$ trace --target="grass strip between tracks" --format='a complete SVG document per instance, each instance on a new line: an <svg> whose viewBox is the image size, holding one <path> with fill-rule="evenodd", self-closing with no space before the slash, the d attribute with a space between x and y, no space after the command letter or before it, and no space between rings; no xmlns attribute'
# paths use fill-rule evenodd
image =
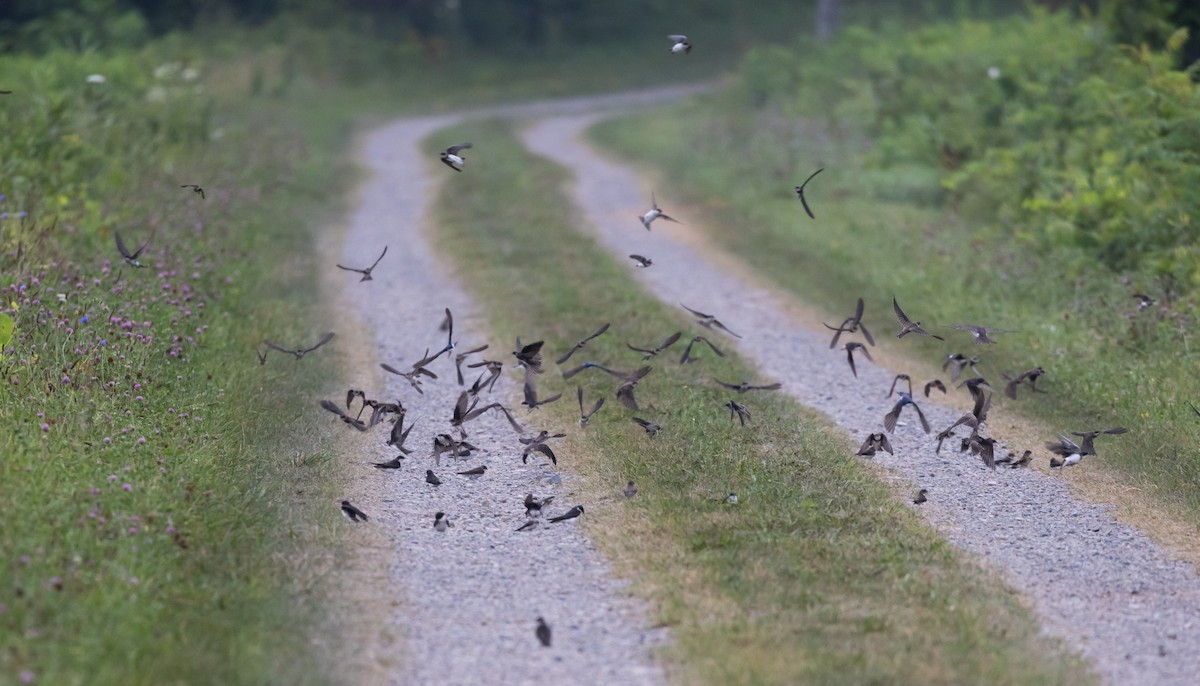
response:
<svg viewBox="0 0 1200 686"><path fill-rule="evenodd" d="M753 368L733 355L680 366L681 343L649 363L655 368L636 389L641 412L626 410L614 398L615 380L593 371L563 382L551 358L607 320L613 329L576 354L569 364L592 360L627 371L644 364L624 343L647 344L678 330L712 335L719 346L721 336L690 325L686 316L648 296L594 240L574 228L564 169L526 153L507 125L482 121L439 132L425 142L431 156L451 141L474 140L477 152L470 170L447 179L437 202L435 243L453 261L472 294L486 310L497 339L546 340L547 373L539 379L543 396L562 391L564 399L522 419L535 428L568 429L569 437L558 451L566 468L583 475L587 530L653 607L656 620L671 627L673 644L665 658L675 681L687 683L1078 683L1090 680L1083 666L1039 633L1035 619L1001 583L962 558L884 485L870 467L851 457L844 438L815 415L780 394L737 396L753 412L753 421L742 429L721 405L735 395L712 384L712 376L728 380L755 379ZM578 429L574 390L581 383L588 401L604 395L607 404L585 430ZM653 439L629 420L636 414L663 426ZM635 480L641 492L629 501L620 494L626 478ZM737 507L720 502L729 490L739 494Z"/></svg>

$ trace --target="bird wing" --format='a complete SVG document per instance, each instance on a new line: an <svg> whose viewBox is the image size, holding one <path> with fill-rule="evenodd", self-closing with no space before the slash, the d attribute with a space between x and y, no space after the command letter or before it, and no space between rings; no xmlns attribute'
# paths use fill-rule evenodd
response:
<svg viewBox="0 0 1200 686"><path fill-rule="evenodd" d="M893 306L895 317L902 326L906 328L912 325L913 322L907 317L900 307L895 297L893 299Z"/></svg>
<svg viewBox="0 0 1200 686"><path fill-rule="evenodd" d="M704 343L719 357L725 357L724 353L705 337L703 336L698 336L697 339Z"/></svg>
<svg viewBox="0 0 1200 686"><path fill-rule="evenodd" d="M914 402L909 402L913 406L917 413L922 427L927 434L931 432L930 426L923 412L919 406Z"/></svg>
<svg viewBox="0 0 1200 686"><path fill-rule="evenodd" d="M850 367L855 378L857 378L857 374L856 367L853 355L854 348L848 346L845 348L847 355L847 359Z"/></svg>
<svg viewBox="0 0 1200 686"><path fill-rule="evenodd" d="M736 338L743 338L739 334L735 333L718 320L714 319L712 320L712 324L725 331Z"/></svg>
<svg viewBox="0 0 1200 686"><path fill-rule="evenodd" d="M610 328L610 323L605 323L595 331L595 332L584 339L584 343L590 341L596 338L606 332Z"/></svg>
<svg viewBox="0 0 1200 686"><path fill-rule="evenodd" d="M865 325L859 322L858 326L868 343L873 346L875 345L874 339Z"/></svg>
<svg viewBox="0 0 1200 686"><path fill-rule="evenodd" d="M454 145L447 148L446 151L448 154L457 155L460 151L472 148L472 143L464 143L466 144Z"/></svg>
<svg viewBox="0 0 1200 686"><path fill-rule="evenodd" d="M679 304L695 316L704 319L712 317L712 315L700 312L686 306L681 303Z"/></svg>
<svg viewBox="0 0 1200 686"><path fill-rule="evenodd" d="M114 231L115 240L118 251L125 258L133 259L129 252L124 243L119 232Z"/></svg>
<svg viewBox="0 0 1200 686"><path fill-rule="evenodd" d="M311 347L303 351L304 353L311 352L321 347L327 343L334 338L335 335L332 331L324 336L321 340Z"/></svg>
<svg viewBox="0 0 1200 686"><path fill-rule="evenodd" d="M277 351L294 355L296 351L292 350L286 349L268 340L264 339L264 344L268 347Z"/></svg>
<svg viewBox="0 0 1200 686"><path fill-rule="evenodd" d="M811 219L815 219L815 216L807 202L802 189L799 192L799 198L805 211Z"/></svg>
<svg viewBox="0 0 1200 686"><path fill-rule="evenodd" d="M385 245L385 247L380 255L377 259L371 266L368 270L373 270L386 254L389 247Z"/></svg>
<svg viewBox="0 0 1200 686"><path fill-rule="evenodd" d="M688 41L686 35L676 34L671 35L667 35L668 39L676 43L684 43Z"/></svg>

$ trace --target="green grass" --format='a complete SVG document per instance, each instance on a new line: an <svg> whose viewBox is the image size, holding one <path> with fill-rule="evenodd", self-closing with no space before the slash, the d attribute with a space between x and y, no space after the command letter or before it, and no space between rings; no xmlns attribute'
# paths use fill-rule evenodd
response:
<svg viewBox="0 0 1200 686"><path fill-rule="evenodd" d="M850 457L844 436L784 396L768 394L744 398L755 418L746 429L731 422L723 405L729 393L716 389L709 378L753 378L750 365L732 356L681 367L678 346L650 363L655 368L637 388L641 412L625 410L613 396L615 385L608 376L583 374L565 383L552 370L541 378L542 393L565 392L564 400L539 410L531 425L559 429L576 424L573 390L579 379L589 400L603 394L608 402L585 431L574 430L559 452L565 467L585 475L589 531L653 604L658 620L671 626L673 643L666 658L677 683L1075 683L1090 680L1081 665L1039 634L1034 619L1003 585L961 558L888 491L871 468ZM562 217L578 216L564 192L565 170L525 152L506 125L485 121L441 132L425 143L430 153L444 139L488 140L489 172L458 175L445 184L436 203L439 248L454 259L471 292L489 314L496 339L546 340L547 358L607 320L614 328L571 360L595 359L622 370L643 364L623 344L657 342L676 329L689 330L687 319L641 291L601 246L567 226ZM663 425L662 434L651 439L629 419L635 414ZM618 494L626 478L637 481L641 493L628 502ZM742 504L729 508L718 502L731 489L739 494Z"/></svg>
<svg viewBox="0 0 1200 686"><path fill-rule="evenodd" d="M661 194L672 193L676 205L689 203L715 244L741 258L782 289L821 308L834 318L850 313L860 294L868 301L866 321L877 331L891 326L890 297L897 296L907 312L930 324L978 323L1019 330L999 335L1000 345L977 349L961 334L950 333L947 345L923 341L904 346L908 357L930 367L952 350L984 355L980 369L990 381L1040 365L1049 372L1040 385L1049 395L1022 395L1016 403L997 396L997 414L1014 412L1038 425L1048 441L1057 432L1123 425L1133 430L1101 446L1102 457L1085 468L1115 470L1121 481L1152 493L1159 502L1182 509L1192 528L1200 523L1200 455L1187 448L1194 440L1197 419L1184 401L1200 397L1200 382L1188 372L1200 355L1192 339L1194 317L1159 316L1154 309L1139 313L1131 294L1138 290L1163 299L1162 287L1147 278L1113 273L1099 267L1081 271L1062 266L1082 261L1070 247L1054 252L1035 251L922 199L938 195L933 177L912 178L909 170L879 171L866 164L860 138L832 134L814 123L828 113L812 111L801 155L777 151L771 114L743 106L731 96L718 97L602 123L591 131L595 141L662 174ZM829 167L807 190L818 221L805 218L790 187L821 165Z"/></svg>

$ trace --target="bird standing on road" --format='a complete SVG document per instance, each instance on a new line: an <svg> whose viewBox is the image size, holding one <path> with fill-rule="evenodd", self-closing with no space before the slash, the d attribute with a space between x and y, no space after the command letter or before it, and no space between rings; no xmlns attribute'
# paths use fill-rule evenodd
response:
<svg viewBox="0 0 1200 686"><path fill-rule="evenodd" d="M537 617L537 626L535 630L535 635L543 647L551 647L551 629L542 617Z"/></svg>
<svg viewBox="0 0 1200 686"><path fill-rule="evenodd" d="M369 519L367 515L359 509L353 505L347 500L343 500L340 505L341 513L353 522L366 521Z"/></svg>
<svg viewBox="0 0 1200 686"><path fill-rule="evenodd" d="M584 507L581 505L577 505L572 508L563 514L549 519L550 522L555 523L579 517L584 511Z"/></svg>

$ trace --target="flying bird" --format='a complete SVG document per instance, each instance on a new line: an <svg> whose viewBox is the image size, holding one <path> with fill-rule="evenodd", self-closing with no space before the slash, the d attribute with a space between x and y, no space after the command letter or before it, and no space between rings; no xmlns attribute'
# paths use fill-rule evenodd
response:
<svg viewBox="0 0 1200 686"><path fill-rule="evenodd" d="M1046 443L1046 448L1057 455L1062 459L1051 458L1051 468L1069 466L1079 463L1086 454L1084 450L1072 440L1060 434L1058 436L1058 442L1050 442Z"/></svg>
<svg viewBox="0 0 1200 686"><path fill-rule="evenodd" d="M576 505L565 513L555 517L550 518L548 522L555 523L579 517L584 511L584 507L581 505Z"/></svg>
<svg viewBox="0 0 1200 686"><path fill-rule="evenodd" d="M873 457L877 452L881 450L890 454L894 455L893 449L885 433L871 433L865 440L856 454L860 456Z"/></svg>
<svg viewBox="0 0 1200 686"><path fill-rule="evenodd" d="M323 408L339 416L342 421L361 432L365 432L368 428L366 424L359 420L350 416L339 406L335 403L324 398L320 403Z"/></svg>
<svg viewBox="0 0 1200 686"><path fill-rule="evenodd" d="M958 324L942 327L947 329L964 330L969 331L974 338L974 344L996 344L996 342L987 335L990 333L1005 332L1012 332L1012 330L993 327L965 324Z"/></svg>
<svg viewBox="0 0 1200 686"><path fill-rule="evenodd" d="M675 332L666 338L656 348L640 348L628 343L626 344L628 348L634 351L644 353L643 360L647 360L657 355L673 345L678 341L683 332Z"/></svg>
<svg viewBox="0 0 1200 686"><path fill-rule="evenodd" d="M1098 455L1094 448L1094 439L1102 434L1117 435L1126 433L1128 429L1124 427L1116 427L1112 428L1082 432L1072 432L1072 435L1083 438L1081 451L1083 455Z"/></svg>
<svg viewBox="0 0 1200 686"><path fill-rule="evenodd" d="M636 254L632 254L628 257L636 262L635 267L642 268L646 268L653 265L653 261L651 258Z"/></svg>
<svg viewBox="0 0 1200 686"><path fill-rule="evenodd" d="M347 500L343 500L340 505L341 513L353 522L365 521L369 520L368 516L362 511L353 505Z"/></svg>
<svg viewBox="0 0 1200 686"><path fill-rule="evenodd" d="M809 176L802 184L795 187L795 190L806 212L811 219L816 219L808 204L804 192L806 186L815 176L823 171L823 167Z"/></svg>
<svg viewBox="0 0 1200 686"><path fill-rule="evenodd" d="M943 394L947 393L946 387L940 379L935 379L924 385L924 393L925 397L929 397L932 389L940 390Z"/></svg>
<svg viewBox="0 0 1200 686"><path fill-rule="evenodd" d="M745 426L746 422L751 421L751 414L746 406L730 399L724 406L730 410L730 419L732 424L735 414L741 425Z"/></svg>
<svg viewBox="0 0 1200 686"><path fill-rule="evenodd" d="M557 364L562 365L579 349L586 347L587 343L601 335L609 329L610 323L605 323L593 333L585 338L577 342L563 355L556 360Z"/></svg>
<svg viewBox="0 0 1200 686"><path fill-rule="evenodd" d="M668 51L673 54L688 54L692 48L692 44L688 40L686 35L678 34L667 35L669 40L673 42L672 47Z"/></svg>
<svg viewBox="0 0 1200 686"><path fill-rule="evenodd" d="M908 334L914 334L930 336L938 340L944 341L945 339L935 334L930 333L921 328L920 322L914 322L903 312L898 304L897 300L893 297L893 306L895 315L898 321L902 325L902 330L897 334L897 338L902 338Z"/></svg>
<svg viewBox="0 0 1200 686"><path fill-rule="evenodd" d="M692 356L691 353L694 345L699 342L706 344L718 357L725 357L724 353L709 340L703 336L694 336L687 346L680 360L681 365L701 359L697 356Z"/></svg>
<svg viewBox="0 0 1200 686"><path fill-rule="evenodd" d="M1156 302L1156 300L1150 296L1142 293L1134 293L1131 297L1138 300L1138 308L1139 312L1153 306Z"/></svg>
<svg viewBox="0 0 1200 686"><path fill-rule="evenodd" d="M206 199L205 191L201 186L194 184L186 184L179 186L182 188L189 188L195 193L201 196L202 200Z"/></svg>
<svg viewBox="0 0 1200 686"><path fill-rule="evenodd" d="M540 517L544 506L549 504L554 500L554 496L545 497L540 499L535 497L530 493L525 496L524 503L527 517Z"/></svg>
<svg viewBox="0 0 1200 686"><path fill-rule="evenodd" d="M522 346L519 336L516 340L516 348L512 354L516 357L518 364L539 374L543 371L542 366L541 349L545 341L538 341Z"/></svg>
<svg viewBox="0 0 1200 686"><path fill-rule="evenodd" d="M265 365L267 357L269 350L261 351L256 349L255 351L261 367L261 365Z"/></svg>
<svg viewBox="0 0 1200 686"><path fill-rule="evenodd" d="M962 373L965 367L969 366L974 373L977 373L976 366L979 362L979 357L975 356L968 358L960 353L952 353L947 355L942 365L942 371L945 371L952 366L951 375L952 383L956 382L959 377Z"/></svg>
<svg viewBox="0 0 1200 686"><path fill-rule="evenodd" d="M729 329L722 323L716 319L714 315L703 313L692 309L680 303L682 307L687 310L697 318L697 323L709 329L718 328L735 337L740 339L742 337Z"/></svg>
<svg viewBox="0 0 1200 686"><path fill-rule="evenodd" d="M593 415L603 407L605 400L603 397L598 398L590 411L584 412L583 390L581 386L577 386L577 394L580 412L580 417L579 422L581 427L586 427Z"/></svg>
<svg viewBox="0 0 1200 686"><path fill-rule="evenodd" d="M460 154L462 150L468 149L472 147L471 142L459 145L452 145L440 154L440 158L443 163L457 172L461 172L465 164L465 157Z"/></svg>
<svg viewBox="0 0 1200 686"><path fill-rule="evenodd" d="M119 232L114 231L114 235L117 249L126 263L135 268L141 268L145 267L138 259L149 243L149 239L136 251L131 253L125 245Z"/></svg>
<svg viewBox="0 0 1200 686"><path fill-rule="evenodd" d="M652 437L656 436L662 428L657 424L639 417L633 417L631 421L632 421L640 426Z"/></svg>
<svg viewBox="0 0 1200 686"><path fill-rule="evenodd" d="M857 378L856 366L854 356L854 350L860 350L869 360L873 361L868 349L861 342L852 341L845 344L842 349L847 353L847 360L854 376Z"/></svg>
<svg viewBox="0 0 1200 686"><path fill-rule="evenodd" d="M560 399L562 396L562 392L546 398L539 399L536 387L536 375L527 367L525 375L525 380L523 388L524 392L524 399L522 404L528 407L532 410Z"/></svg>
<svg viewBox="0 0 1200 686"><path fill-rule="evenodd" d="M904 407L910 405L914 408L918 415L919 420L924 431L928 434L931 430L927 420L918 404L913 400L911 395L904 392L900 392L900 399L895 405L892 410L887 413L884 418L884 426L889 433L894 432L895 427L899 416Z"/></svg>
<svg viewBox="0 0 1200 686"><path fill-rule="evenodd" d="M1025 372L1014 378L1004 377L1007 381L1005 389L1005 395L1014 400L1017 399L1017 387L1021 384L1027 382L1031 392L1038 393L1044 393L1047 391L1036 389L1036 380L1045 374L1045 370L1040 366Z"/></svg>
<svg viewBox="0 0 1200 686"><path fill-rule="evenodd" d="M829 348L834 350L842 333L854 333L860 329L869 344L874 346L875 342L869 331L861 321L864 311L864 300L860 297L857 301L856 310L854 315L845 319L839 327L833 327L821 322L825 327L835 332Z"/></svg>
<svg viewBox="0 0 1200 686"><path fill-rule="evenodd" d="M908 389L908 394L912 396L912 385L910 376L906 374L897 374L894 378L887 396L889 399L894 393L898 382L903 381L907 383Z"/></svg>
<svg viewBox="0 0 1200 686"><path fill-rule="evenodd" d="M714 378L713 380L722 387L741 393L745 393L751 391L771 391L780 389L782 384L778 382L772 384L755 386L743 381L737 384L727 383Z"/></svg>
<svg viewBox="0 0 1200 686"><path fill-rule="evenodd" d="M366 268L359 268L347 267L340 264L336 264L337 267L343 270L350 271L362 274L361 282L373 280L372 273L373 270L383 258L386 254L388 247L386 244L381 254L373 264Z"/></svg>
<svg viewBox="0 0 1200 686"><path fill-rule="evenodd" d="M326 344L334 338L335 334L331 332L325 335L322 339L312 346L307 348L289 349L284 348L268 340L264 340L264 344L270 348L282 353L292 354L298 360L305 356L305 355L318 349Z"/></svg>
<svg viewBox="0 0 1200 686"><path fill-rule="evenodd" d="M651 224L657 219L661 219L675 223L683 223L665 214L657 204L654 194L652 193L652 208L638 218L648 232L651 228Z"/></svg>
<svg viewBox="0 0 1200 686"><path fill-rule="evenodd" d="M613 376L621 378L626 376L626 373L611 369L592 361L588 361L574 368L567 370L562 373L564 380L569 379L587 369L597 369Z"/></svg>
<svg viewBox="0 0 1200 686"><path fill-rule="evenodd" d="M640 409L633 394L638 382L653 370L650 366L645 366L629 374L618 388L616 392L617 399L627 408L636 411Z"/></svg>
<svg viewBox="0 0 1200 686"><path fill-rule="evenodd" d="M465 384L462 372L462 363L471 355L476 354L489 348L488 344L484 344L484 345L455 355L455 362L458 384L461 386Z"/></svg>

